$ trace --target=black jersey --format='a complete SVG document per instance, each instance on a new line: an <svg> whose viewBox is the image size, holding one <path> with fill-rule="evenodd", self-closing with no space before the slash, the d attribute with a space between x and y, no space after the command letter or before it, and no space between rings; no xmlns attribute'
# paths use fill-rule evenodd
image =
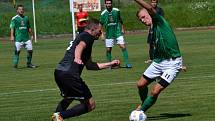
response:
<svg viewBox="0 0 215 121"><path fill-rule="evenodd" d="M68 73L74 75L74 77L78 77L80 76L85 65L91 58L92 47L94 42L94 37L88 33L87 32L83 32L79 34L74 41L71 41L68 47L64 57L59 63L57 66L56 70L60 70L66 72L70 72ZM81 59L84 64L76 64L78 63L74 62L75 54L75 50L76 46L81 42L79 41L82 41L86 43L86 47L83 51L82 54Z"/></svg>

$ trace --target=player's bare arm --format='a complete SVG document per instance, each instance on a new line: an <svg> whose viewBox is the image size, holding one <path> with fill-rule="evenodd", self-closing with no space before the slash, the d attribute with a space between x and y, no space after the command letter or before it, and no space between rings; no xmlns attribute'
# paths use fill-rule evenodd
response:
<svg viewBox="0 0 215 121"><path fill-rule="evenodd" d="M119 66L120 65L120 61L118 60L113 60L113 61L105 63L97 63L97 64L99 68L100 69L109 68L110 67Z"/></svg>
<svg viewBox="0 0 215 121"><path fill-rule="evenodd" d="M122 33L125 34L125 27L122 23Z"/></svg>
<svg viewBox="0 0 215 121"><path fill-rule="evenodd" d="M10 34L10 38L11 42L14 42L14 29L11 29Z"/></svg>
<svg viewBox="0 0 215 121"><path fill-rule="evenodd" d="M80 43L76 46L75 53L75 57L74 62L78 63L79 64L83 64L82 59L81 61L81 56L83 51L86 47L86 43L82 41L80 41Z"/></svg>
<svg viewBox="0 0 215 121"><path fill-rule="evenodd" d="M120 13L119 11L119 22L120 22L122 26L122 30L121 30L124 35L125 33L125 27L122 20Z"/></svg>
<svg viewBox="0 0 215 121"><path fill-rule="evenodd" d="M28 30L31 37L31 40L34 40L34 37L33 32L31 28L28 29Z"/></svg>
<svg viewBox="0 0 215 121"><path fill-rule="evenodd" d="M153 15L154 14L156 13L156 10L148 3L143 0L135 0L135 2L136 2L141 6L146 9L149 13Z"/></svg>

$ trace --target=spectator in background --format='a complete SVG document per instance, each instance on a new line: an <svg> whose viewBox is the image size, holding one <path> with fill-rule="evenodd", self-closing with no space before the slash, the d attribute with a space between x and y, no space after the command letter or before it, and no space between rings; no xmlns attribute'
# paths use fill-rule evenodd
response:
<svg viewBox="0 0 215 121"><path fill-rule="evenodd" d="M149 46L149 60L146 60L145 63L151 63L153 59L153 50L154 46L155 38L153 38L153 29L152 31L153 23L149 28L147 42ZM158 6L158 0L151 0L151 6L156 10L158 14L164 17L164 12L162 8Z"/></svg>
<svg viewBox="0 0 215 121"><path fill-rule="evenodd" d="M78 4L78 10L80 11L76 12L76 28L79 34L80 33L84 31L84 27L87 25L88 16L88 12L84 11L83 10L83 4Z"/></svg>

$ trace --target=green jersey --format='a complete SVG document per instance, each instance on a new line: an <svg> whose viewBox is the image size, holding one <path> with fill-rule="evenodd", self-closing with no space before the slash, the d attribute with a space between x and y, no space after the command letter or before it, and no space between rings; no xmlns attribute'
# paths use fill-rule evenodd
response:
<svg viewBox="0 0 215 121"><path fill-rule="evenodd" d="M155 39L154 56L154 61L158 63L162 61L163 60L177 57L181 56L181 54L179 48L178 43L174 33L170 25L169 24L161 15L157 14L153 16L152 15L153 27L153 31L155 34L153 35Z"/></svg>
<svg viewBox="0 0 215 121"><path fill-rule="evenodd" d="M14 29L14 34L16 43L17 42L25 42L29 40L29 31L30 25L28 17L26 16L20 17L22 16L17 15L15 16L11 19L10 28L13 29Z"/></svg>
<svg viewBox="0 0 215 121"><path fill-rule="evenodd" d="M122 36L122 31L121 18L119 9L115 8L112 8L112 11L109 12L107 9L102 12L100 17L100 21L104 28L106 33L106 39L115 39L119 37L120 36Z"/></svg>

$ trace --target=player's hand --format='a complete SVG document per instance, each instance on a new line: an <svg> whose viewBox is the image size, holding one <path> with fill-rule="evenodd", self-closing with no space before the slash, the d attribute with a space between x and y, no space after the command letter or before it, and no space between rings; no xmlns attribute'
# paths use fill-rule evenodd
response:
<svg viewBox="0 0 215 121"><path fill-rule="evenodd" d="M83 64L82 60L78 58L75 58L74 61L75 62L78 64Z"/></svg>
<svg viewBox="0 0 215 121"><path fill-rule="evenodd" d="M125 27L123 25L122 28L121 32L124 34L125 34Z"/></svg>
<svg viewBox="0 0 215 121"><path fill-rule="evenodd" d="M122 34L125 34L125 29L122 29Z"/></svg>
<svg viewBox="0 0 215 121"><path fill-rule="evenodd" d="M14 43L14 36L11 36L10 39L11 44L13 45Z"/></svg>
<svg viewBox="0 0 215 121"><path fill-rule="evenodd" d="M112 62L111 60L111 65L112 67L116 67L120 65L120 60L113 60Z"/></svg>
<svg viewBox="0 0 215 121"><path fill-rule="evenodd" d="M102 33L100 37L100 38L103 42L105 39L103 32Z"/></svg>
<svg viewBox="0 0 215 121"><path fill-rule="evenodd" d="M14 42L14 36L11 36L10 39L11 42Z"/></svg>
<svg viewBox="0 0 215 121"><path fill-rule="evenodd" d="M187 67L186 66L182 66L181 70L185 72L187 71Z"/></svg>
<svg viewBox="0 0 215 121"><path fill-rule="evenodd" d="M34 40L34 36L32 34L31 38L32 42Z"/></svg>

